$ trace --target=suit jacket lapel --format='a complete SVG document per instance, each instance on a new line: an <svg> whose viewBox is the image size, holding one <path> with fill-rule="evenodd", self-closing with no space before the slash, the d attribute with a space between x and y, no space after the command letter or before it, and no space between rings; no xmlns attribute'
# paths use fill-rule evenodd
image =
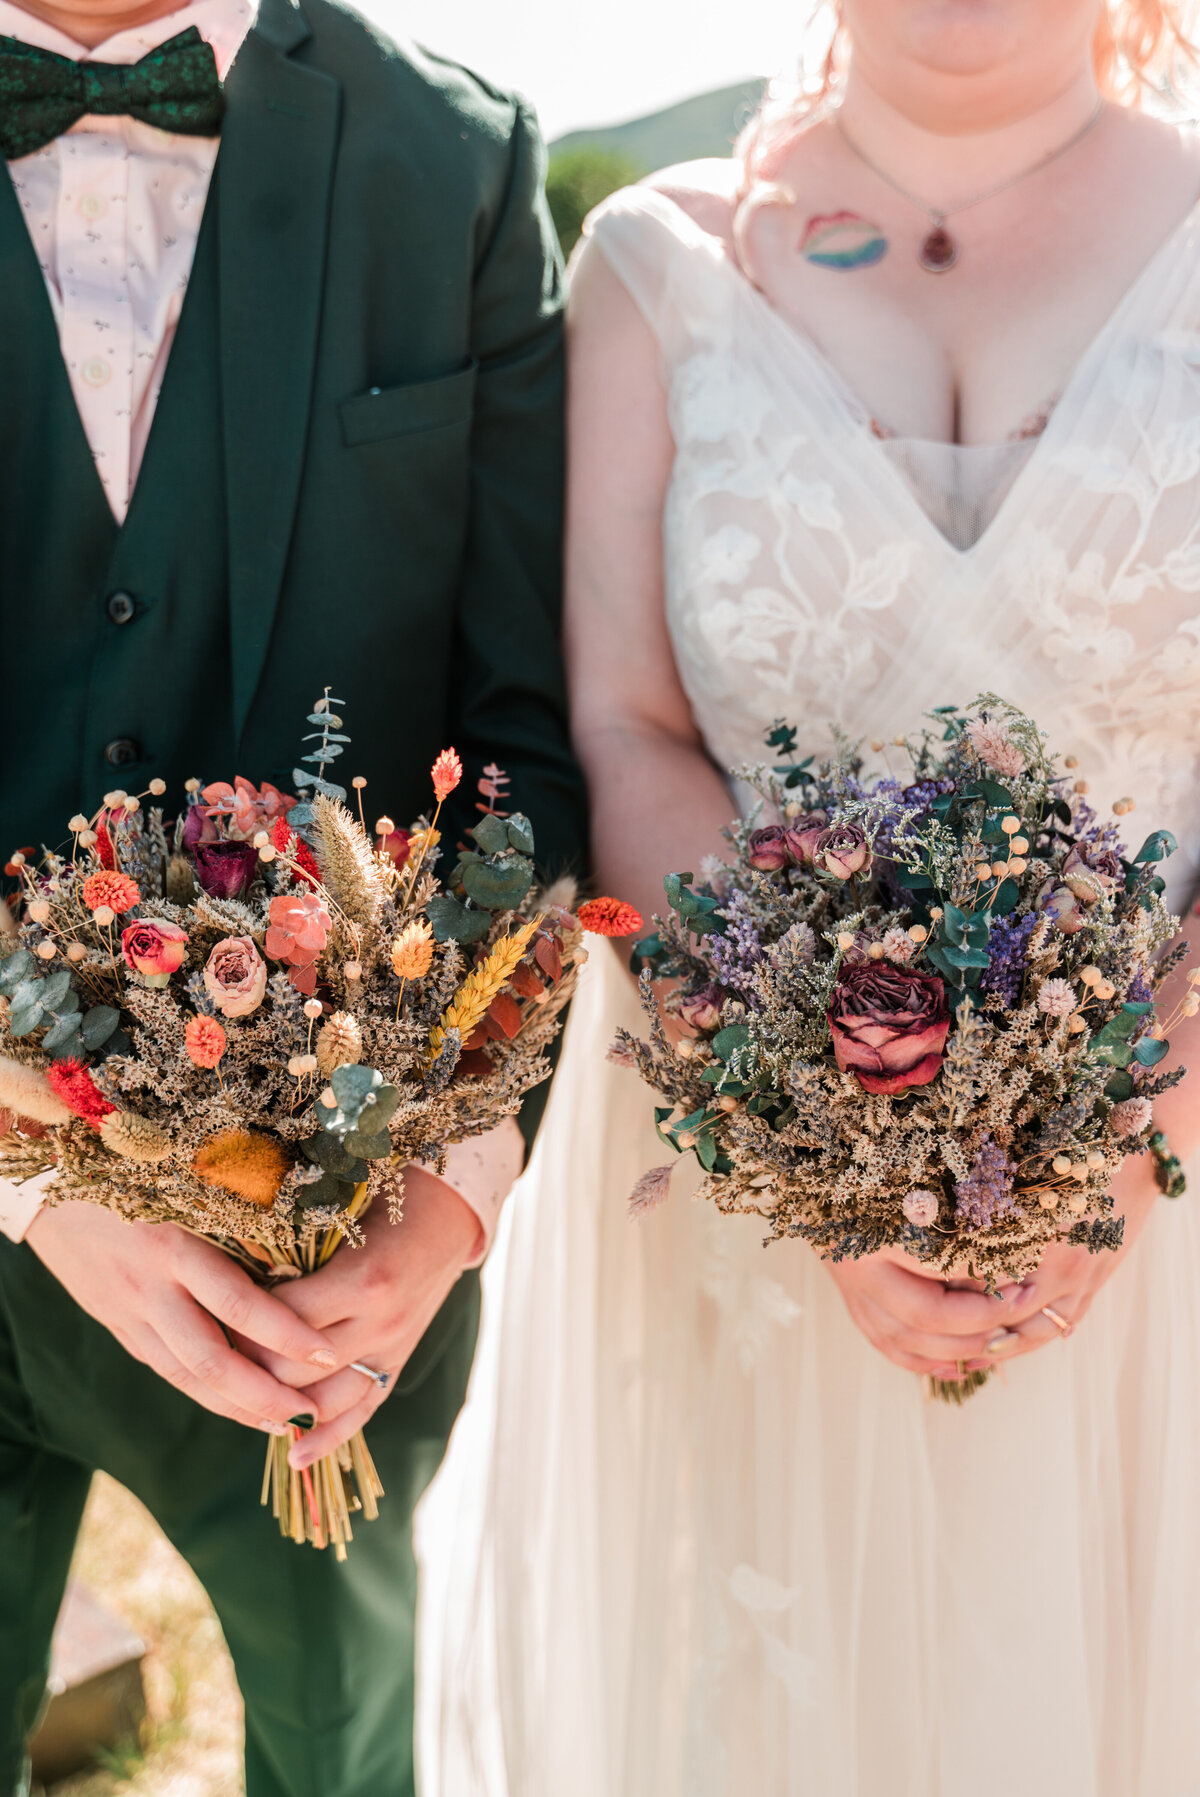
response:
<svg viewBox="0 0 1200 1797"><path fill-rule="evenodd" d="M340 87L332 77L296 62L289 54L310 35L294 0L266 0L226 82L228 103L219 158L219 212L221 367L229 545L234 726L241 738L268 650L292 530L307 438L324 278L330 198L340 115Z"/></svg>

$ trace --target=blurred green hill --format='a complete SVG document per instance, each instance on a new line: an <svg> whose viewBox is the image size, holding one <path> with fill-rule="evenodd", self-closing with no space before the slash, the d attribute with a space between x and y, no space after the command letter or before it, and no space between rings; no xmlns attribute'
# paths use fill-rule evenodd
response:
<svg viewBox="0 0 1200 1797"><path fill-rule="evenodd" d="M734 141L761 101L765 82L750 81L688 99L663 111L616 126L570 133L551 145L547 192L565 255L571 253L587 213L610 193L662 167L699 158L730 155Z"/></svg>

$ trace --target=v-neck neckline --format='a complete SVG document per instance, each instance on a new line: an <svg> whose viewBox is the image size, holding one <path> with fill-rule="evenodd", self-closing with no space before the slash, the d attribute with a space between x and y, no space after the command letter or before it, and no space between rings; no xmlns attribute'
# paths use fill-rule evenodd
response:
<svg viewBox="0 0 1200 1797"><path fill-rule="evenodd" d="M811 335L780 311L739 265L721 240L704 231L669 195L658 196L690 227L701 234L712 248L714 262L724 267L737 287L806 362L813 376L864 446L864 454L880 471L881 479L893 489L899 508L909 514L916 530L942 554L961 567L979 559L1006 534L1007 523L1071 429L1080 391L1139 301L1168 261L1200 226L1200 201L1198 197L1118 298L1104 322L1083 347L1064 384L1046 427L987 525L974 542L959 548L938 527L870 427L870 415L845 377ZM938 440L898 436L892 443L932 443L951 450L993 447L945 444Z"/></svg>

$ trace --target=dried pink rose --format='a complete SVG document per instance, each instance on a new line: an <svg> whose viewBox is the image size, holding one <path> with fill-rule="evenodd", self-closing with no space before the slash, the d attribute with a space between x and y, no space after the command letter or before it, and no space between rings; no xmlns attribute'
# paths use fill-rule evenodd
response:
<svg viewBox="0 0 1200 1797"><path fill-rule="evenodd" d="M813 865L819 870L841 880L847 880L870 871L872 857L869 840L861 826L853 823L843 823L820 830L813 845L812 855Z"/></svg>
<svg viewBox="0 0 1200 1797"><path fill-rule="evenodd" d="M700 1031L716 1030L721 1020L722 992L716 985L710 984L694 993L683 996L678 1000L677 1013L681 1020L693 1029Z"/></svg>
<svg viewBox="0 0 1200 1797"><path fill-rule="evenodd" d="M1084 927L1085 920L1080 904L1075 895L1067 886L1051 889L1041 900L1041 909L1051 917L1056 928L1065 935L1074 934Z"/></svg>
<svg viewBox="0 0 1200 1797"><path fill-rule="evenodd" d="M181 966L187 953L188 935L180 926L166 921L142 920L124 927L121 938L122 955L127 965L135 971L162 984Z"/></svg>
<svg viewBox="0 0 1200 1797"><path fill-rule="evenodd" d="M1115 1134L1124 1137L1131 1137L1141 1134L1152 1122L1152 1104L1146 1097L1134 1097L1116 1103L1110 1112L1109 1123Z"/></svg>
<svg viewBox="0 0 1200 1797"><path fill-rule="evenodd" d="M750 866L760 871L772 872L781 870L791 864L792 857L787 843L785 830L781 826L773 825L751 831L747 845L747 859Z"/></svg>
<svg viewBox="0 0 1200 1797"><path fill-rule="evenodd" d="M1062 877L1065 884L1081 903L1089 907L1105 896L1111 896L1123 879L1124 873L1119 856L1113 850L1077 843L1070 851L1064 863Z"/></svg>
<svg viewBox="0 0 1200 1797"><path fill-rule="evenodd" d="M265 994L267 978L266 965L250 937L231 937L219 942L211 952L203 973L204 986L218 1011L228 1018L244 1016L258 1008Z"/></svg>
<svg viewBox="0 0 1200 1797"><path fill-rule="evenodd" d="M799 816L786 827L785 838L792 857L799 866L812 861L816 843L828 824L827 812L818 810Z"/></svg>
<svg viewBox="0 0 1200 1797"><path fill-rule="evenodd" d="M967 735L980 760L1004 778L1013 778L1024 772L1026 765L1025 755L999 721L982 718L971 721L967 728Z"/></svg>

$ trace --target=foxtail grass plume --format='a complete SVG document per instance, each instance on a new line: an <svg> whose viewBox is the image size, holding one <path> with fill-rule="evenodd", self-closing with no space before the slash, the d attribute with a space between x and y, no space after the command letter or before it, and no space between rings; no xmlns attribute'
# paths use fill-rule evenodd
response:
<svg viewBox="0 0 1200 1797"><path fill-rule="evenodd" d="M387 895L385 883L369 840L351 813L343 804L322 794L314 799L313 812L317 841L317 858L324 884L335 905L354 923L369 931L374 927Z"/></svg>
<svg viewBox="0 0 1200 1797"><path fill-rule="evenodd" d="M111 1152L136 1162L151 1164L167 1158L171 1152L171 1143L166 1134L151 1120L132 1112L122 1111L105 1117L100 1126L101 1139Z"/></svg>
<svg viewBox="0 0 1200 1797"><path fill-rule="evenodd" d="M197 1152L192 1167L200 1180L241 1197L263 1209L271 1208L289 1168L288 1158L279 1140L247 1131L229 1130L212 1138Z"/></svg>
<svg viewBox="0 0 1200 1797"><path fill-rule="evenodd" d="M51 1086L45 1074L33 1067L6 1059L0 1059L0 1107L17 1117L50 1126L61 1126L69 1123L74 1112Z"/></svg>

